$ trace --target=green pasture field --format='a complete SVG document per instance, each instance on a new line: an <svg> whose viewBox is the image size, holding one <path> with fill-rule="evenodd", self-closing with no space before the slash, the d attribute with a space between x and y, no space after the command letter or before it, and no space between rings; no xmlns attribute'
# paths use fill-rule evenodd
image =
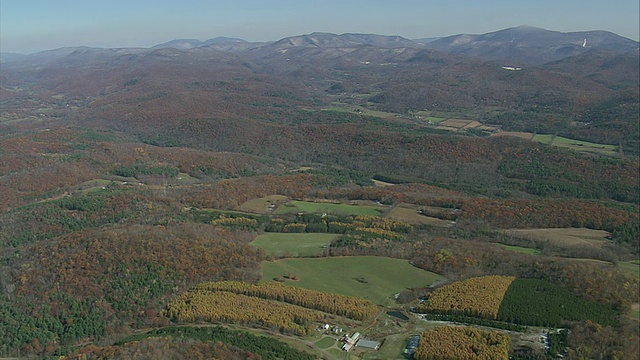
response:
<svg viewBox="0 0 640 360"><path fill-rule="evenodd" d="M532 140L538 142L545 144L551 144L552 140L554 139L554 135L548 134L535 134Z"/></svg>
<svg viewBox="0 0 640 360"><path fill-rule="evenodd" d="M324 337L315 343L315 345L319 348L323 349L327 349L333 346L337 343L335 339L334 338L325 336L326 337Z"/></svg>
<svg viewBox="0 0 640 360"><path fill-rule="evenodd" d="M266 254L274 256L300 257L317 256L321 255L323 247L328 244L340 235L336 234L314 233L266 233L257 236L255 240L250 244L256 247L264 249Z"/></svg>
<svg viewBox="0 0 640 360"><path fill-rule="evenodd" d="M425 119L433 123L439 123L445 120L446 120L446 118L436 117L431 116L427 116Z"/></svg>
<svg viewBox="0 0 640 360"><path fill-rule="evenodd" d="M537 255L541 254L541 251L537 249L524 247L514 246L502 244L499 244L503 247L509 250L528 254Z"/></svg>
<svg viewBox="0 0 640 360"><path fill-rule="evenodd" d="M332 107L321 109L324 111L332 111L345 112L349 113L358 114L359 113L353 109L358 109L361 111L361 115L377 117L382 118L390 118L395 117L396 114L394 113L387 112L369 109L365 107L357 106L341 107L335 106L337 107Z"/></svg>
<svg viewBox="0 0 640 360"><path fill-rule="evenodd" d="M369 256L361 256L359 257L344 257L289 259L262 263L262 281L267 282L284 275L291 275L297 277L297 281L286 280L286 284L321 291L341 294L368 299L377 304L386 304L391 303L393 295L407 288L427 286L441 279L440 275L419 269L413 266L406 260Z"/></svg>
<svg viewBox="0 0 640 360"><path fill-rule="evenodd" d="M424 119L429 119L433 118L439 122L446 119L455 118L466 118L474 115L464 113L454 112L431 111L429 110L422 110L414 113L414 115L422 117ZM434 120L430 120L434 122ZM443 119L439 120L436 119Z"/></svg>
<svg viewBox="0 0 640 360"><path fill-rule="evenodd" d="M640 277L640 260L631 260L633 261L622 262L618 262L617 267L621 270L626 273L633 275L637 277Z"/></svg>
<svg viewBox="0 0 640 360"><path fill-rule="evenodd" d="M552 145L563 147L570 148L577 151L587 152L608 155L616 155L618 147L614 145L593 143L589 142L570 139L562 137L556 137Z"/></svg>
<svg viewBox="0 0 640 360"><path fill-rule="evenodd" d="M617 154L618 149L617 145L601 144L571 139L559 136L556 136L548 134L536 134L532 140L545 144L571 149L582 152L596 153L597 154L613 156Z"/></svg>
<svg viewBox="0 0 640 360"><path fill-rule="evenodd" d="M311 213L328 213L344 215L361 215L378 216L383 212L386 207L382 206L366 206L342 204L326 203L320 203L301 201L289 201L278 208L275 213L278 214L283 214L304 212Z"/></svg>

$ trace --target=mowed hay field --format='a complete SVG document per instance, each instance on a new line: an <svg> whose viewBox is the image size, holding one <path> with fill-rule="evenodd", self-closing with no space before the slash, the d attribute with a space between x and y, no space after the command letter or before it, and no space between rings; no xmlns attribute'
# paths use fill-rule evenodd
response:
<svg viewBox="0 0 640 360"><path fill-rule="evenodd" d="M278 214L283 214L304 212L311 213L327 213L343 215L355 215L378 216L387 208L384 206L376 206L358 205L340 204L324 202L291 201L290 201L278 207L275 213Z"/></svg>
<svg viewBox="0 0 640 360"><path fill-rule="evenodd" d="M285 284L321 291L341 294L368 299L377 304L385 305L391 302L393 295L407 288L427 286L441 279L440 275L419 269L413 266L405 260L371 256L360 256L356 257L339 257L304 259L288 259L262 263L262 281L267 282L279 277L291 275L299 280L294 281L286 280Z"/></svg>
<svg viewBox="0 0 640 360"><path fill-rule="evenodd" d="M572 149L577 151L586 152L610 156L618 156L618 147L615 145L594 143L585 141L576 140L549 134L537 134L531 139L534 141L550 145Z"/></svg>
<svg viewBox="0 0 640 360"><path fill-rule="evenodd" d="M271 206L277 207L278 205L287 201L289 199L285 196L281 195L272 195L261 198L252 199L240 205L240 210L242 211L255 213L262 214L268 214L273 212L273 208Z"/></svg>
<svg viewBox="0 0 640 360"><path fill-rule="evenodd" d="M412 225L427 225L448 227L452 225L452 221L449 221L423 215L417 212L421 207L417 205L402 203L392 209L385 217L393 220L402 221Z"/></svg>
<svg viewBox="0 0 640 360"><path fill-rule="evenodd" d="M526 140L532 140L534 136L534 134L533 133L525 132L519 132L505 131L501 131L491 135L494 136L511 136L520 138Z"/></svg>
<svg viewBox="0 0 640 360"><path fill-rule="evenodd" d="M515 229L505 230L505 233L512 236L538 241L548 242L556 246L567 248L586 247L599 249L610 242L609 237L610 233L603 230L595 230L583 228L548 228L546 229Z"/></svg>
<svg viewBox="0 0 640 360"><path fill-rule="evenodd" d="M311 233L266 233L257 236L255 240L250 244L256 247L264 249L266 254L278 257L287 256L299 257L314 256L321 256L324 247L339 236L339 234Z"/></svg>

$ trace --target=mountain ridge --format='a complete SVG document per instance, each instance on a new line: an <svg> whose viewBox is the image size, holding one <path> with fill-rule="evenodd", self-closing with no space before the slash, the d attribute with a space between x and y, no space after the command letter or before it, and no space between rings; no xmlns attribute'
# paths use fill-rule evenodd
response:
<svg viewBox="0 0 640 360"><path fill-rule="evenodd" d="M487 60L518 60L524 63L541 63L558 60L563 57L579 54L590 49L604 50L616 53L639 52L639 46L637 41L606 31L598 30L563 32L524 25L481 34L460 34L443 37L427 37L410 40L401 36L366 33L349 33L337 34L326 32L314 32L307 34L288 36L275 41L253 42L238 38L220 36L203 41L196 39L175 39L148 47L148 49L173 48L185 50L201 47L211 47L225 51L243 51L262 46L276 44L281 47L294 47L298 46L315 47L339 47L372 46L390 48L404 47L423 48L478 57ZM16 61L27 58L33 55L59 52L67 48L58 48L27 55L14 53L1 53L0 58L4 62ZM99 48L93 47L77 46L68 48Z"/></svg>
<svg viewBox="0 0 640 360"><path fill-rule="evenodd" d="M590 31L562 32L543 29L530 26L520 26L478 35L462 34L441 38L424 44L428 48L445 52L477 57L487 60L508 60L515 61L521 64L540 64L576 55L592 50L602 50L620 54L638 51L638 42L607 31L594 30Z"/></svg>

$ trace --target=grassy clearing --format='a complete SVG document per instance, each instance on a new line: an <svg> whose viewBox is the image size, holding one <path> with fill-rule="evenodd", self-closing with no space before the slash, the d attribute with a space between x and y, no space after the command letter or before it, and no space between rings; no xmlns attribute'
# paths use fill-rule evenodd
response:
<svg viewBox="0 0 640 360"><path fill-rule="evenodd" d="M93 179L95 180L90 180L76 186L75 188L81 192L83 194L85 194L96 190L100 190L104 187L109 186L112 182L111 180L101 179Z"/></svg>
<svg viewBox="0 0 640 360"><path fill-rule="evenodd" d="M276 210L275 214L283 214L304 212L313 213L329 213L343 215L361 215L378 216L387 208L383 206L366 206L342 204L309 202L303 201L291 201L282 205Z"/></svg>
<svg viewBox="0 0 640 360"><path fill-rule="evenodd" d="M534 135L532 140L543 144L551 144L551 143L554 139L555 135L547 134L537 134L535 135Z"/></svg>
<svg viewBox="0 0 640 360"><path fill-rule="evenodd" d="M202 182L197 178L193 177L186 173L179 173L177 177L176 176L176 180L179 184L184 185L199 183Z"/></svg>
<svg viewBox="0 0 640 360"><path fill-rule="evenodd" d="M382 118L392 118L396 116L396 113L393 113L375 110L370 109L365 107L359 106L340 107L336 106L337 107L332 107L321 109L327 111L333 111L364 115L365 116L370 116Z"/></svg>
<svg viewBox="0 0 640 360"><path fill-rule="evenodd" d="M560 147L569 148L577 151L593 153L605 155L613 156L617 155L618 146L613 145L593 143L584 141L575 140L562 137L556 137L554 140L552 145Z"/></svg>
<svg viewBox="0 0 640 360"><path fill-rule="evenodd" d="M304 288L353 296L368 299L377 304L389 304L393 295L407 288L427 286L441 279L440 275L422 270L412 266L408 261L381 257L365 256L363 257L346 257L303 259L289 259L262 263L262 281L269 281L282 275L292 274L300 279L296 281L286 281L288 285L299 286Z"/></svg>
<svg viewBox="0 0 640 360"><path fill-rule="evenodd" d="M203 209L197 209L197 211L205 214L216 215L220 214L229 217L242 217L255 218L261 216L254 213L245 212L243 211L224 210L205 208ZM217 216L213 217L217 219Z"/></svg>
<svg viewBox="0 0 640 360"><path fill-rule="evenodd" d="M337 343L335 339L331 337L326 336L324 337L315 343L315 345L319 348L323 349L327 349L333 346Z"/></svg>
<svg viewBox="0 0 640 360"><path fill-rule="evenodd" d="M273 212L272 205L276 206L284 202L288 199L286 196L280 195L272 195L260 198L252 199L240 205L240 210L248 212L251 212L263 214L268 214Z"/></svg>
<svg viewBox="0 0 640 360"><path fill-rule="evenodd" d="M610 156L617 156L618 147L614 145L593 143L591 142L576 140L548 134L536 134L532 140L541 143L570 149L578 151Z"/></svg>
<svg viewBox="0 0 640 360"><path fill-rule="evenodd" d="M556 246L568 248L575 247L587 247L600 249L611 241L607 238L611 235L607 231L582 228L549 228L545 229L516 229L504 230L509 235L541 242L548 242Z"/></svg>
<svg viewBox="0 0 640 360"><path fill-rule="evenodd" d="M514 246L502 244L499 244L503 247L509 250L528 254L537 255L541 254L541 252L539 249Z"/></svg>
<svg viewBox="0 0 640 360"><path fill-rule="evenodd" d="M264 249L266 254L279 257L286 256L296 257L317 256L321 255L323 248L340 235L335 234L302 233L265 233L257 237L251 244L256 247Z"/></svg>
<svg viewBox="0 0 640 360"><path fill-rule="evenodd" d="M492 135L495 136L511 136L520 138L526 140L532 140L534 136L534 134L533 133L523 132L499 131Z"/></svg>
<svg viewBox="0 0 640 360"><path fill-rule="evenodd" d="M640 277L640 260L631 260L633 261L622 262L618 262L617 267L621 270L626 273L633 275L637 277Z"/></svg>
<svg viewBox="0 0 640 360"><path fill-rule="evenodd" d="M468 114L453 112L445 112L425 110L416 111L415 115L421 117L421 118L430 120L433 119L432 122L440 122L447 119L456 118L463 118L469 116Z"/></svg>
<svg viewBox="0 0 640 360"><path fill-rule="evenodd" d="M393 220L402 221L412 225L427 225L445 227L451 226L451 221L444 220L419 214L418 211L421 207L416 205L408 204L400 204L392 209L385 217Z"/></svg>
<svg viewBox="0 0 640 360"><path fill-rule="evenodd" d="M427 116L425 119L430 122L436 124L441 122L447 119L445 118L431 116Z"/></svg>

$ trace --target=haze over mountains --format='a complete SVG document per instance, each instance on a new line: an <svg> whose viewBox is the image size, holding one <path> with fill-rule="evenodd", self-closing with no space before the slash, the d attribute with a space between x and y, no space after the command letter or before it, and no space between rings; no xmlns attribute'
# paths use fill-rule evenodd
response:
<svg viewBox="0 0 640 360"><path fill-rule="evenodd" d="M507 129L564 133L577 136L577 132L593 134L580 138L593 140L597 131L588 127L606 126L606 143L621 145L631 153L637 153L637 140L632 135L637 127L636 117L638 84L638 42L602 31L564 33L523 26L481 35L457 35L428 42L410 40L398 36L316 33L294 36L267 43L252 43L233 38L214 38L206 41L192 40L175 40L149 48L102 49L82 47L63 48L24 56L3 56L2 91L10 98L26 96L9 90L29 78L54 93L62 92L70 99L83 103L92 98L91 107L81 107L78 113L86 112L83 119L96 117L96 105L112 112L122 108L126 117L158 112L155 100L159 94L173 93L163 103L165 112L172 114L192 112L205 116L265 117L264 111L257 112L239 98L269 95L264 104L295 100L300 104L307 103L328 104L335 101L353 105L366 105L380 110L404 113L423 110L472 112L477 120L505 125ZM546 119L550 114L561 115L589 126L581 128L550 125ZM534 111L539 115L529 116L526 122L502 119L504 112ZM600 104L615 103L617 117L601 117ZM243 79L242 86L252 89L232 95L230 84L234 84ZM139 102L134 110L118 105L125 99ZM224 90L229 95L206 101L212 94ZM23 111L10 102L5 105L8 110ZM184 107L194 101L197 107ZM262 80L256 83L250 79L258 77Z"/></svg>
<svg viewBox="0 0 640 360"><path fill-rule="evenodd" d="M557 32L529 26L521 26L479 35L462 34L439 38L425 38L412 40L397 36L346 33L339 35L328 33L314 33L289 37L271 42L252 43L238 38L218 37L203 41L195 39L177 39L153 46L152 49L171 48L183 50L205 47L230 51L241 51L269 46L280 47L343 47L370 46L388 48L427 48L449 53L461 54L491 60L510 60L530 64L538 64L580 54L592 50L601 50L617 53L638 53L638 42L606 31ZM2 53L1 61L8 62L23 59L26 55L10 53ZM47 51L36 54L53 53Z"/></svg>

